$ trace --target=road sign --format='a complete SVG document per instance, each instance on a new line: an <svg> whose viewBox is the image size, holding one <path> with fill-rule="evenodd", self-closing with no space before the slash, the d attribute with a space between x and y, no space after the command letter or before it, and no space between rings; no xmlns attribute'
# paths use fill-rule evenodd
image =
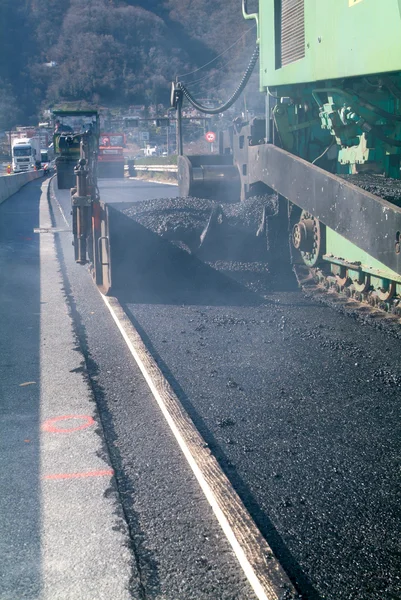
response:
<svg viewBox="0 0 401 600"><path fill-rule="evenodd" d="M205 134L205 136L206 140L210 143L211 143L215 142L216 138L216 134L214 132L210 131Z"/></svg>

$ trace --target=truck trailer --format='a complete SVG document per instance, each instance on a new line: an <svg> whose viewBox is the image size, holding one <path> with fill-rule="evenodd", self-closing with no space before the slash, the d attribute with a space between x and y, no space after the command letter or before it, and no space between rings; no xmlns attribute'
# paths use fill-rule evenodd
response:
<svg viewBox="0 0 401 600"><path fill-rule="evenodd" d="M40 143L40 137L34 137L26 138L14 138L11 143L12 151L12 169L14 173L19 173L33 170L36 168L40 168L41 164Z"/></svg>

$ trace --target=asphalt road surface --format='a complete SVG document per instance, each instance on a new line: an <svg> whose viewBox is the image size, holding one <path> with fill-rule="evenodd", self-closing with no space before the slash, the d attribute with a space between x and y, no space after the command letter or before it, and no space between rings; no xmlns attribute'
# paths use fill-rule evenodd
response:
<svg viewBox="0 0 401 600"><path fill-rule="evenodd" d="M132 554L129 547L130 539L109 461L94 399L83 366L83 360L66 306L64 289L52 234L37 235L34 229L51 227L47 193L48 180L37 179L0 205L0 458L0 600L111 600L139 599L135 585L138 579Z"/></svg>
<svg viewBox="0 0 401 600"><path fill-rule="evenodd" d="M265 264L226 260L204 265L184 252L169 271L167 282L156 262L148 287L133 286L127 271L127 285L118 298L134 323L274 551L304 597L311 600L393 600L401 598L399 450L399 399L401 387L400 339L304 296L288 276L272 280ZM179 472L187 472L180 456L174 454L172 436L148 433L148 422L161 420L117 333L103 316L89 274L72 263L69 234L60 234L60 254L63 258L67 293L91 372L94 389L105 420L111 454L119 474L124 503L143 576L146 598L253 598L224 541L218 559L209 560L211 539L221 535L204 515L191 510L191 495L199 501L200 491ZM125 202L176 196L176 188L143 182L110 180L99 183L102 201ZM63 191L55 193L67 216L68 193ZM185 497L185 510L177 510L176 501ZM186 560L189 552L194 552L193 571ZM54 203L55 222L63 223ZM205 540L204 553L198 550L199 539ZM173 531L171 539L166 530L166 519ZM150 506L148 494L159 501ZM143 490L144 477L150 488Z"/></svg>
<svg viewBox="0 0 401 600"><path fill-rule="evenodd" d="M165 600L253 600L255 596L207 502L129 351L108 310L92 281L87 269L74 263L70 231L58 235L58 248L65 284L66 295L75 324L77 337L86 359L86 365L101 416L110 455L131 537L131 547L139 576L139 585L133 576L132 586L135 598ZM157 195L162 188L164 194L175 194L175 187L141 184L137 186L128 180L110 181L104 183L112 198L118 199L118 188L125 190L131 201L136 197L141 197L141 189L149 197ZM60 212L61 207L66 219L70 218L69 191L56 191L60 206L52 199L56 225L66 228L66 223Z"/></svg>

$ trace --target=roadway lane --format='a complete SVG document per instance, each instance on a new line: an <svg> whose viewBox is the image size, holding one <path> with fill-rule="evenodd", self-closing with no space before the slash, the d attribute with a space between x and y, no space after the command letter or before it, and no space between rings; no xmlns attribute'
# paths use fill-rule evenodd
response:
<svg viewBox="0 0 401 600"><path fill-rule="evenodd" d="M115 471L125 515L129 525L132 549L140 579L142 598L147 599L184 600L253 600L255 596L175 440L100 295L93 284L87 269L74 264L70 233L62 233L57 236L66 292L80 345L85 355L88 373L102 419L111 460ZM122 196L131 201L154 196L160 193L175 195L175 187L142 182L137 186L128 180L120 181L100 181L102 198L121 200ZM69 192L58 191L57 196L64 214L69 218ZM57 226L65 227L58 205L52 201Z"/></svg>
<svg viewBox="0 0 401 600"><path fill-rule="evenodd" d="M20 386L21 382L40 381L40 263L39 238L33 234L33 228L39 226L39 208L41 180L37 180L0 205L0 319L1 325L0 348L0 412L1 418L0 455L0 548L1 556L0 581L0 598L12 598L12 594L22 597L26 589L30 590L31 598L35 600L39 596L42 578L40 460L39 448L35 441L39 438L40 418L40 389L38 385ZM26 439L33 440L34 443L22 442Z"/></svg>
<svg viewBox="0 0 401 600"><path fill-rule="evenodd" d="M39 179L27 185L0 205L0 464L0 600L71 600L101 600L139 598L135 565L128 548L129 538L118 496L91 390L82 366L83 356L79 351L68 313L52 235L34 233L34 228L50 226L46 179Z"/></svg>
<svg viewBox="0 0 401 600"><path fill-rule="evenodd" d="M273 287L270 278L254 266L227 262L213 265L217 272L197 263L193 271L192 292L177 263L175 275L164 288L143 290L128 289L119 298L178 393L184 405L236 488L263 533L305 596L312 600L383 600L401 598L400 570L399 485L397 466L400 444L398 423L401 380L399 369L400 340L306 298L286 281L280 281ZM146 183L125 180L116 186L110 182L101 185L101 199L116 202L140 200L150 196ZM175 188L151 185L158 197L174 196Z"/></svg>

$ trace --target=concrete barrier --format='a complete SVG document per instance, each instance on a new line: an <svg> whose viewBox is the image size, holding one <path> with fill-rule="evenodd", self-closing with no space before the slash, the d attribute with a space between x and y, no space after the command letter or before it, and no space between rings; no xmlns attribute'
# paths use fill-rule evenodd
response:
<svg viewBox="0 0 401 600"><path fill-rule="evenodd" d="M43 169L38 171L33 171L22 173L7 175L0 177L0 203L4 202L8 198L21 189L24 185L33 180L43 176Z"/></svg>

